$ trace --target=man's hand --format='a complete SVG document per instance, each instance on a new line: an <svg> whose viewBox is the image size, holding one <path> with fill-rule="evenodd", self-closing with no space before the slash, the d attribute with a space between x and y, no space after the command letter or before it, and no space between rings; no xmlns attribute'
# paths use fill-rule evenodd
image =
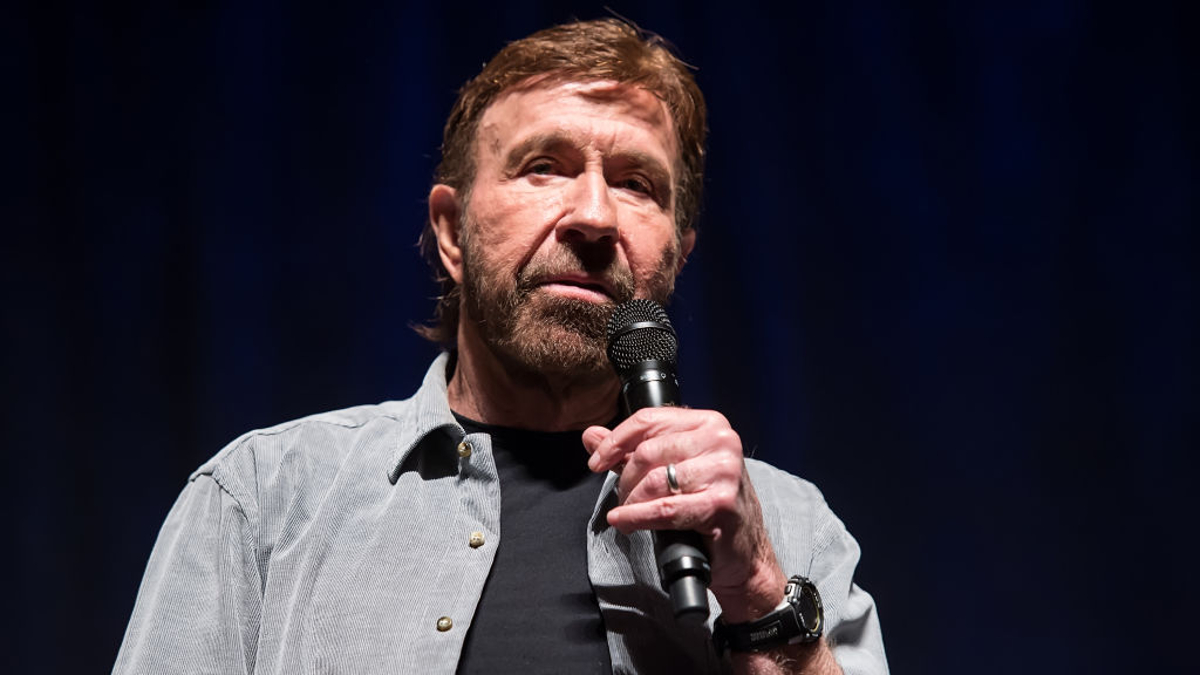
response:
<svg viewBox="0 0 1200 675"><path fill-rule="evenodd" d="M718 412L665 407L640 410L611 431L596 425L583 433L583 443L591 455L588 467L597 472L613 470L621 474L618 484L619 506L608 513L608 523L625 533L641 529L695 530L703 535L708 545L712 568L711 589L720 603L726 622L745 622L770 613L782 599L786 581L767 536L758 501L746 471L740 438ZM667 463L674 463L680 494L672 494L667 482Z"/></svg>
<svg viewBox="0 0 1200 675"><path fill-rule="evenodd" d="M763 522L761 508L745 467L740 439L723 415L712 411L665 407L641 409L612 430L594 425L583 432L583 442L590 455L589 468L597 473L612 470L620 474L618 485L619 506L608 512L608 523L626 534L638 529L696 530L706 539L712 566L711 590L717 597L725 622L738 623L755 620L773 611L783 598L787 578L778 564ZM814 644L785 646L768 653L733 655L733 666L737 673L841 673L824 638ZM671 494L666 466L673 462L680 494Z"/></svg>

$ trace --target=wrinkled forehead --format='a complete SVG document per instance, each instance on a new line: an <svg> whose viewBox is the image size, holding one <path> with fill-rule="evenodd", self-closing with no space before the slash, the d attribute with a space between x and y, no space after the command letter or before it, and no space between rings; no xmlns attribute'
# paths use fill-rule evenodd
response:
<svg viewBox="0 0 1200 675"><path fill-rule="evenodd" d="M502 91L482 114L476 133L476 152L485 149L501 153L504 142L515 142L522 133L531 133L538 127L543 133L550 127L567 124L577 116L584 117L596 111L587 109L587 104L602 105L607 120L622 120L659 138L669 166L677 169L680 160L679 141L673 118L665 102L652 92L636 85L606 80L580 80L561 75L549 74L529 78Z"/></svg>

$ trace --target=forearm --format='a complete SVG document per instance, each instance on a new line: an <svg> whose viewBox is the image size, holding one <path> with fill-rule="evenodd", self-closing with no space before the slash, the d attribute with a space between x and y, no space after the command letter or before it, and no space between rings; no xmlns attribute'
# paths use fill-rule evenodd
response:
<svg viewBox="0 0 1200 675"><path fill-rule="evenodd" d="M787 645L771 651L758 653L734 653L731 657L734 672L741 675L840 675L842 671L825 639L821 639L814 643L808 644Z"/></svg>

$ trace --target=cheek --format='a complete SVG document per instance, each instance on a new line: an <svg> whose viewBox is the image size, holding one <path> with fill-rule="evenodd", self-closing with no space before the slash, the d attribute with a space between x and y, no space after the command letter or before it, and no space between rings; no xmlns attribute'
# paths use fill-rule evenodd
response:
<svg viewBox="0 0 1200 675"><path fill-rule="evenodd" d="M539 254L546 254L555 244L554 227L560 217L553 207L562 200L548 199L539 195L536 200L531 198L522 203L496 204L485 221L477 221L474 240L488 260L490 269L514 271L522 267Z"/></svg>
<svg viewBox="0 0 1200 675"><path fill-rule="evenodd" d="M679 248L673 230L668 234L651 238L643 237L631 242L627 246L630 266L637 280L643 285L651 281L659 280L663 274L674 277Z"/></svg>
<svg viewBox="0 0 1200 675"><path fill-rule="evenodd" d="M532 245L514 234L506 237L503 229L489 226L479 227L472 234L467 251L468 257L467 264L471 267L473 275L480 279L488 279L486 283L500 287L513 284L522 265Z"/></svg>
<svg viewBox="0 0 1200 675"><path fill-rule="evenodd" d="M472 238L468 247L468 263L476 274L482 274L498 282L500 278L512 276L511 272L516 265L516 251L510 247L510 242L503 239L495 239L489 236L479 235Z"/></svg>
<svg viewBox="0 0 1200 675"><path fill-rule="evenodd" d="M527 245L545 235L561 217L563 199L557 191L524 189L515 186L501 194L493 196L473 210L475 221L478 225L475 236L495 247L511 247Z"/></svg>
<svg viewBox="0 0 1200 675"><path fill-rule="evenodd" d="M536 186L517 180L504 185L502 189L494 190L482 208L495 219L506 219L520 217L524 220L537 220L544 221L562 210L564 202L564 186Z"/></svg>

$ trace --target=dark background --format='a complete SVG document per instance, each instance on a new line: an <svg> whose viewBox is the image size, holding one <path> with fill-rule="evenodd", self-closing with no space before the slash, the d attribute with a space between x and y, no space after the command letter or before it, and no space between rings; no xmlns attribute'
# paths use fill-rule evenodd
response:
<svg viewBox="0 0 1200 675"><path fill-rule="evenodd" d="M611 2L612 9L670 38L693 65L710 104L711 144L700 241L671 310L683 342L682 379L690 403L725 411L750 452L816 482L865 549L858 579L877 599L891 663L897 673L1172 672L1192 664L1197 595L1193 488L1197 439L1197 16L1188 3L993 2L963 3L824 2L771 9L757 3ZM318 2L166 2L107 6L43 4L2 9L6 186L2 210L4 519L10 629L0 668L7 672L105 672L111 667L158 527L190 471L239 433L305 414L411 394L435 352L408 328L429 315L435 289L415 249L444 120L457 87L504 43L558 21L603 15L599 2L385 3L354 9Z"/></svg>

